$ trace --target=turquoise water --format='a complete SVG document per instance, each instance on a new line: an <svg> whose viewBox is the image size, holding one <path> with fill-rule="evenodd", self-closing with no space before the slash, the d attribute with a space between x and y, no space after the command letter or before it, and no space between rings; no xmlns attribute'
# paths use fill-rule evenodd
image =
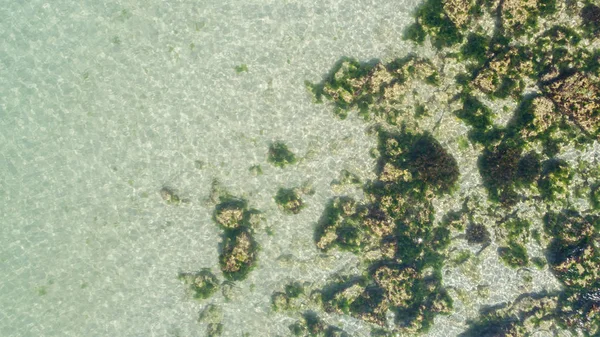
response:
<svg viewBox="0 0 600 337"><path fill-rule="evenodd" d="M373 2L369 1L55 1L4 1L0 7L0 185L2 224L0 230L0 336L203 336L206 328L196 320L204 304L186 297L184 285L176 278L178 272L217 267L219 231L209 217L214 207L206 201L212 179L217 179L234 194L247 196L253 206L262 210L275 235L258 234L257 239L262 246L259 267L239 286L244 298L223 304L226 336L239 336L244 330L252 336L287 334L294 318L270 312L271 291L291 279L324 280L326 275L354 261L349 254L320 259L312 240L312 227L332 193L328 185L344 168L370 175L374 164L367 151L375 141L364 134L364 124L336 119L327 106L313 104L303 81L318 81L342 55L362 59L389 58L406 53L409 43L401 41L401 33L418 1ZM297 185L310 180L318 193L306 199L309 207L295 218L282 216L271 199L278 187ZM285 140L305 161L282 171L266 164L266 148L272 140ZM157 191L168 184L191 202L177 207L165 204ZM346 324L347 331L359 335L366 332L353 320ZM261 164L265 175L254 177L247 169L253 164ZM296 262L288 265L276 259L283 254L293 254ZM248 72L237 73L234 67L247 64Z"/></svg>

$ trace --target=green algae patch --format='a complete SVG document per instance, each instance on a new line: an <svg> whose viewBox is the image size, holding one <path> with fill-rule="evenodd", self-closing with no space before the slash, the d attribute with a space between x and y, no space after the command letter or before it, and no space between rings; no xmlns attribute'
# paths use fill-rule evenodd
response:
<svg viewBox="0 0 600 337"><path fill-rule="evenodd" d="M472 33L467 36L467 40L465 44L461 47L461 54L463 58L474 61L478 64L483 65L488 58L487 52L488 52L490 42L490 38L484 35L478 34L476 33Z"/></svg>
<svg viewBox="0 0 600 337"><path fill-rule="evenodd" d="M510 246L498 248L498 253L502 261L504 262L509 266L515 268L527 266L529 263L529 259L526 248L524 246L514 242L511 242Z"/></svg>
<svg viewBox="0 0 600 337"><path fill-rule="evenodd" d="M198 272L192 273L180 273L177 277L181 280L187 285L188 285L193 294L193 297L197 299L205 299L211 296L218 290L219 286L219 281L215 275L209 270L203 270Z"/></svg>
<svg viewBox="0 0 600 337"><path fill-rule="evenodd" d="M297 161L295 154L291 151L290 151L288 147L285 143L281 142L274 142L269 146L267 160L268 162L277 167L282 168L288 165L295 164Z"/></svg>
<svg viewBox="0 0 600 337"><path fill-rule="evenodd" d="M278 291L273 293L271 297L271 302L273 310L278 311L291 309L293 300L297 299L303 295L305 291L304 286L299 282L292 282L285 285L284 291Z"/></svg>
<svg viewBox="0 0 600 337"><path fill-rule="evenodd" d="M416 23L405 32L405 37L419 43L423 42L426 33L431 37L433 45L439 49L453 45L462 42L463 36L457 27L465 24L468 20L468 13L470 9L468 1L460 0L449 1L435 0L428 0L418 8L416 15Z"/></svg>
<svg viewBox="0 0 600 337"><path fill-rule="evenodd" d="M571 181L573 176L569 166L565 161L553 159L544 163L543 171L538 183L541 194L542 197L547 200L552 201L559 199L564 200L568 191L568 186Z"/></svg>
<svg viewBox="0 0 600 337"><path fill-rule="evenodd" d="M298 214L305 206L305 204L301 197L299 189L293 188L280 188L274 198L275 201L279 207L284 213L289 214Z"/></svg>
<svg viewBox="0 0 600 337"><path fill-rule="evenodd" d="M242 64L234 67L235 72L239 74L243 72L248 72L248 66L246 64Z"/></svg>

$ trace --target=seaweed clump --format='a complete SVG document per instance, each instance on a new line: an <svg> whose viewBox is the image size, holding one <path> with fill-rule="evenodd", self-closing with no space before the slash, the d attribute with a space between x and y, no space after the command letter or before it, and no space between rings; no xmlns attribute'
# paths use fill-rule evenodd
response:
<svg viewBox="0 0 600 337"><path fill-rule="evenodd" d="M268 162L277 167L282 168L288 165L295 164L297 160L295 155L288 147L285 143L281 142L274 142L269 146L268 155L268 159L267 157Z"/></svg>
<svg viewBox="0 0 600 337"><path fill-rule="evenodd" d="M531 225L529 221L517 218L514 218L503 222L498 234L504 242L498 249L498 253L502 261L511 267L516 268L528 266L530 262L527 250L525 246L529 239L530 235L530 229Z"/></svg>
<svg viewBox="0 0 600 337"><path fill-rule="evenodd" d="M210 270L206 269L195 273L180 273L178 278L186 283L190 288L193 293L193 297L197 299L205 299L209 297L217 291L219 286L219 282L216 276L215 276Z"/></svg>
<svg viewBox="0 0 600 337"><path fill-rule="evenodd" d="M223 241L220 248L219 264L224 275L227 279L234 280L240 280L244 279L255 265L258 246L253 237L253 228L259 220L259 216L260 212L254 209L249 209L247 200L227 196L221 198L221 202L216 205L213 215L213 219L223 231L222 237Z"/></svg>
<svg viewBox="0 0 600 337"><path fill-rule="evenodd" d="M280 188L277 193L275 197L275 201L279 207L284 213L291 214L298 214L305 206L305 204L301 197L298 189L290 188Z"/></svg>
<svg viewBox="0 0 600 337"><path fill-rule="evenodd" d="M226 236L223 245L222 252L219 257L219 262L223 273L226 278L233 280L241 280L245 278L254 266L256 260L256 256L258 248L257 244L249 231L244 229L240 229L233 232Z"/></svg>
<svg viewBox="0 0 600 337"><path fill-rule="evenodd" d="M298 298L304 294L304 287L301 283L297 282L291 282L285 286L283 293L282 291L274 292L271 297L272 306L274 310L284 310L289 309L291 305L293 300Z"/></svg>
<svg viewBox="0 0 600 337"><path fill-rule="evenodd" d="M428 0L418 8L416 15L416 22L407 28L404 37L418 43L422 43L427 35L431 37L433 45L438 48L448 47L461 42L464 37L458 28L467 24L471 7L470 1L462 0L451 0L447 1L437 0Z"/></svg>

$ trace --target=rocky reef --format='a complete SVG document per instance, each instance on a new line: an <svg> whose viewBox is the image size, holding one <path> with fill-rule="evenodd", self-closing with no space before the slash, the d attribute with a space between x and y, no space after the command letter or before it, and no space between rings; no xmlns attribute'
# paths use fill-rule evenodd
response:
<svg viewBox="0 0 600 337"><path fill-rule="evenodd" d="M444 284L442 271L447 263L459 265L470 259L472 253L454 254L447 249L452 242L463 237L470 245L494 246L498 259L509 268L548 267L565 288L556 292L525 293L510 303L484 309L463 336L527 336L544 329L558 332L561 328L590 337L600 333L598 256L600 228L597 217L599 187L590 174L600 166L590 151L600 138L600 82L598 40L598 5L584 1L560 2L543 0L519 1L427 0L417 10L414 23L405 30L405 38L439 51L432 59L412 55L389 61L364 62L342 57L320 83L306 83L318 102L331 102L334 113L342 119L354 112L364 119L379 145L370 153L377 158L376 179L363 183L363 200L343 195L335 196L326 206L315 230L315 246L325 252L334 249L356 253L365 271L331 283L319 290L321 307L327 312L350 315L386 330L412 334L428 330L435 315L452 313L453 299ZM473 152L486 199L481 201L479 187L463 187L459 162L471 160L460 153L466 149ZM450 195L457 198L455 209L438 215L435 206ZM588 154L588 159L563 159L565 154ZM580 14L575 20L566 19L574 13ZM467 129L456 126L453 116ZM458 137L464 132L468 143ZM461 159L457 161L456 141Z"/></svg>

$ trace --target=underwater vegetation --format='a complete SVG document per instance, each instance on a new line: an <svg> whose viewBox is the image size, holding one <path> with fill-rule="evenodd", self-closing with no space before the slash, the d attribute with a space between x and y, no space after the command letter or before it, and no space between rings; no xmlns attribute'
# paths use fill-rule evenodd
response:
<svg viewBox="0 0 600 337"><path fill-rule="evenodd" d="M282 168L288 165L294 164L297 160L295 154L291 152L286 144L282 142L273 142L269 147L268 152L268 156L267 158L268 162L277 167Z"/></svg>
<svg viewBox="0 0 600 337"><path fill-rule="evenodd" d="M302 318L289 327L293 336L330 337L348 337L351 336L339 328L331 325L328 325L320 319L316 313L311 311L307 311L302 314Z"/></svg>
<svg viewBox="0 0 600 337"><path fill-rule="evenodd" d="M415 22L404 30L404 38L422 45L430 43L439 52L432 61L413 54L387 62L376 60L364 62L348 57L338 61L320 83L306 83L317 102L331 101L334 114L343 119L354 112L370 124L369 133L377 137L378 145L370 154L377 159L376 180L363 182L363 200L341 195L329 200L315 228L315 246L323 252L336 249L354 253L361 259L364 272L330 283L320 290L320 303L326 312L349 315L387 330L389 326L387 313L392 312L394 332L413 333L426 331L436 315L452 313L453 300L443 286L442 270L449 255L448 247L456 237L483 248L495 243L498 259L509 268L517 270L533 265L539 268L549 267L565 288L560 292L523 294L511 303L485 308L462 336L528 336L539 330L557 331L563 328L589 337L600 333L599 228L597 215L600 185L586 170L558 156L568 150L586 151L600 139L600 54L591 44L597 45L600 28L600 7L589 1L556 2L552 0L518 1L425 0L415 13ZM447 146L448 135L443 133L448 111L467 127L466 137L458 139L459 149L477 151L476 165L488 200L476 201L466 193L462 209L436 215L434 201L454 193L461 177L457 161ZM473 255L467 251L452 259L454 265L465 263ZM566 13L578 13L581 25L566 19ZM546 255L532 255L527 249L537 245ZM458 74L444 71L447 66L459 68ZM523 207L534 208L534 212L522 212ZM500 109L499 102L512 102Z"/></svg>
<svg viewBox="0 0 600 337"><path fill-rule="evenodd" d="M230 280L243 280L255 265L258 249L258 245L253 237L254 228L260 220L260 211L248 208L248 204L246 200L239 198L229 196L221 197L221 202L214 207L213 219L223 231L223 241L220 248L219 263L221 270L226 278Z"/></svg>
<svg viewBox="0 0 600 337"><path fill-rule="evenodd" d="M284 213L289 214L298 214L305 206L305 204L301 197L299 189L293 188L280 188L274 198L275 201L279 207Z"/></svg>
<svg viewBox="0 0 600 337"><path fill-rule="evenodd" d="M430 134L416 134L404 129L397 133L378 130L380 158L377 171L378 180L364 184L365 202L358 202L348 197L336 197L329 202L318 224L315 234L316 247L324 251L335 248L361 255L368 251L378 251L379 258L370 262L365 274L344 282L332 283L320 291L324 311L350 315L377 325L386 326L386 313L390 310L396 314L396 324L415 331L423 330L432 325L434 314L448 314L452 306L452 300L441 284L441 253L448 244L450 231L445 227L434 224L433 208L431 202L436 196L449 193L457 182L459 173L456 161Z"/></svg>
<svg viewBox="0 0 600 337"><path fill-rule="evenodd" d="M563 288L553 291L524 292L506 302L483 306L476 318L469 320L462 336L532 336L541 331L558 335L567 330L574 335L599 336L600 332L600 167L590 153L600 139L600 53L597 49L600 32L600 7L593 1L517 0L425 0L415 12L415 21L404 31L404 38L424 47L433 46L431 59L414 54L386 61L341 58L319 83L305 83L317 103L327 102L340 120L357 113L378 144L368 152L377 163L369 181L345 169L330 185L334 193L314 225L314 246L323 255L340 250L356 256L359 262L349 275L337 275L315 287L292 280L271 294L271 308L279 314L295 315L296 322L289 327L295 336L349 336L346 332L325 322L323 313L351 316L371 327L373 336L398 335L417 335L430 329L437 315L452 315L456 300L469 307L470 303L457 290L444 286L445 271L465 269L485 253L497 258L506 272L531 272L535 267L552 274ZM259 247L253 235L261 213L248 207L248 201L222 193L210 194L215 206L212 218L223 234L218 264L227 282L243 280L255 266ZM179 274L195 298L209 298L219 287L218 279L209 271ZM306 205L302 197L309 192L297 187L281 187L272 198L284 214L298 214ZM280 169L299 161L283 141L270 143L266 161ZM159 192L167 204L183 201L173 190L165 187ZM221 335L223 326L220 320L210 321L208 335ZM477 284L477 293L489 293L490 285ZM249 169L256 176L264 173L257 164ZM346 196L348 185L361 193ZM459 163L473 164L465 172ZM235 71L248 72L244 64ZM465 246L453 247L460 239Z"/></svg>
<svg viewBox="0 0 600 337"><path fill-rule="evenodd" d="M199 272L193 273L180 273L178 278L188 285L193 293L193 297L197 299L205 299L211 296L218 290L219 286L219 280L210 270L206 269Z"/></svg>

